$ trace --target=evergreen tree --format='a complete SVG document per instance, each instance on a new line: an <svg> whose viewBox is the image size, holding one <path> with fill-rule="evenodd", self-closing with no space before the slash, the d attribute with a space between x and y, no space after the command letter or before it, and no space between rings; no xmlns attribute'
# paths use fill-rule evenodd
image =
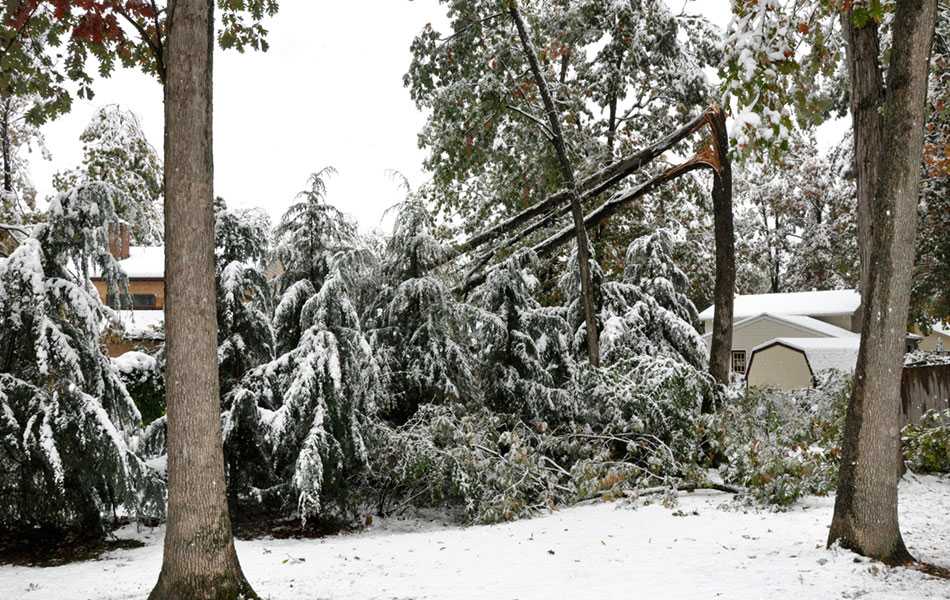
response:
<svg viewBox="0 0 950 600"><path fill-rule="evenodd" d="M692 324L698 322L697 310L688 297L689 284L684 272L677 267L672 258L673 241L668 231L659 230L653 234L641 237L634 241L627 250L624 275L622 281L608 282L603 285L603 301L604 339L603 352L605 363L611 363L624 356L638 355L665 356L690 365L698 370L705 368L708 350Z"/></svg>
<svg viewBox="0 0 950 600"><path fill-rule="evenodd" d="M326 202L326 179L336 173L332 167L327 167L309 176L309 188L299 193L296 200L283 215L275 231L277 242L275 254L283 269L279 279L278 291L281 295L296 283L304 279L309 280L315 290L319 290L329 273L333 257L339 251L353 246L356 238L356 228L339 210Z"/></svg>
<svg viewBox="0 0 950 600"><path fill-rule="evenodd" d="M344 516L348 507L346 482L365 465L366 457L363 435L365 419L374 414L381 387L379 370L369 344L361 330L359 318L339 269L332 267L319 291L307 299L300 312L302 334L296 346L274 360L251 371L228 397L229 408L224 417L225 452L231 493L239 505L297 516L304 520L314 517ZM290 289L305 289L297 284Z"/></svg>
<svg viewBox="0 0 950 600"><path fill-rule="evenodd" d="M0 95L0 162L2 181L0 188L0 223L21 224L29 219L29 215L36 210L36 191L29 176L29 154L36 150L43 158L49 158L42 132L29 120L30 110L38 100L34 97L20 97L12 95Z"/></svg>
<svg viewBox="0 0 950 600"><path fill-rule="evenodd" d="M441 263L446 250L433 233L434 225L432 217L420 200L410 198L401 207L381 265L383 286L374 305L368 312L368 326L373 346L388 383L390 402L383 412L386 417L398 423L406 422L422 404L473 400L478 396L472 349L478 334L473 329L477 320L471 307L455 301L446 285L432 270Z"/></svg>
<svg viewBox="0 0 950 600"><path fill-rule="evenodd" d="M0 470L3 474L0 507L0 529L31 535L42 532L103 534L110 516L119 511L142 517L158 517L164 514L164 486L160 479L128 449L141 427L141 417L110 359L102 353L99 338L112 312L103 306L87 275L93 266L110 281L121 287L121 273L107 249L107 226L116 219L112 203L115 193L108 184L84 184L54 198L49 207L49 219L7 259L0 259L0 378Z"/></svg>
<svg viewBox="0 0 950 600"><path fill-rule="evenodd" d="M83 157L80 167L57 175L54 180L55 187L61 191L71 188L81 181L104 181L117 189L116 210L118 217L129 224L132 243L140 245L160 245L163 239L163 173L161 160L147 139L135 114L115 104L98 109L79 138L83 145Z"/></svg>
<svg viewBox="0 0 950 600"><path fill-rule="evenodd" d="M857 233L855 217L855 191L853 177L853 141L848 134L826 157L813 152L792 159L800 162L796 170L799 182L796 191L802 207L797 224L799 234L790 254L786 279L788 289L798 291L853 288L857 286L860 269L857 257Z"/></svg>
<svg viewBox="0 0 950 600"><path fill-rule="evenodd" d="M225 396L240 379L251 369L272 359L274 344L269 315L270 298L269 287L262 270L269 230L266 217L262 218L257 211L229 211L223 199L217 198L216 203L216 221L215 226L217 269L218 355L221 395Z"/></svg>
<svg viewBox="0 0 950 600"><path fill-rule="evenodd" d="M934 42L928 101L929 117L925 132L923 176L916 254L915 272L911 304L911 318L926 329L935 321L950 322L950 10L943 9L938 12Z"/></svg>
<svg viewBox="0 0 950 600"><path fill-rule="evenodd" d="M528 270L536 260L524 255L516 255L488 275L486 282L474 291L471 303L496 317L481 324L479 338L486 341L481 359L484 372L480 377L485 386L485 399L488 407L495 411L521 414L524 418L554 420L570 418L566 413L568 398L567 385L574 366L570 350L570 330L559 309L543 307L532 297L538 282Z"/></svg>
<svg viewBox="0 0 950 600"><path fill-rule="evenodd" d="M284 269L278 282L281 292L273 318L274 358L250 370L225 397L225 451L231 499L245 510L262 510L302 518L343 516L347 508L345 481L360 470L366 461L362 430L367 416L374 414L380 387L379 370L361 327L358 311L352 300L353 257L363 255L354 227L338 209L326 203L324 178L333 170L327 168L311 177L310 186L288 210L278 226L276 254ZM235 375L249 365L246 347L254 343L260 358L272 351L265 338L271 335L253 298L266 284L255 270L242 262L230 262L222 274L222 302L240 335L218 356L233 356ZM261 256L253 241L266 237L254 232L255 223L230 224L220 255L243 260Z"/></svg>

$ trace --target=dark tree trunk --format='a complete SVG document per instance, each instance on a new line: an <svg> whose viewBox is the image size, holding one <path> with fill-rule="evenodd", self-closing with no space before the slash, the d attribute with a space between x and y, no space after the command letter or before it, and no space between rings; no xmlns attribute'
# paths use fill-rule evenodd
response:
<svg viewBox="0 0 950 600"><path fill-rule="evenodd" d="M11 154L12 155L11 147L12 143L11 139L10 126L11 99L8 97L3 98L2 113L0 116L0 143L2 152L3 168L3 191L8 194L13 193Z"/></svg>
<svg viewBox="0 0 950 600"><path fill-rule="evenodd" d="M581 204L581 198L573 167L568 157L558 111L553 101L525 24L518 9L517 0L507 0L509 11L516 27L546 111L551 129L553 143L557 156L562 179L570 196L570 208L575 227L579 268L581 283L581 296L586 326L586 333L589 361L594 366L599 366L599 343L594 301L594 293L590 267L589 244Z"/></svg>
<svg viewBox="0 0 950 600"><path fill-rule="evenodd" d="M724 113L718 106L712 113L709 121L713 131L714 172L713 199L716 269L714 300L713 330L711 340L709 371L714 379L721 384L727 384L730 378L733 325L734 300L736 273L731 164L729 156L729 145ZM708 413L714 411L710 398L703 402L703 412Z"/></svg>
<svg viewBox="0 0 950 600"><path fill-rule="evenodd" d="M256 597L244 577L235 551L227 505L219 406L214 246L212 126L212 61L214 41L214 0L172 0L168 5L167 76L165 84L165 235L168 456L168 513L162 570L149 600L218 600Z"/></svg>
<svg viewBox="0 0 950 600"><path fill-rule="evenodd" d="M882 146L882 120L881 111L885 97L883 77L878 57L880 53L877 24L872 20L860 29L853 24L850 12L843 12L841 16L850 78L850 105L853 121L854 166L857 191L857 212L856 216L860 265L860 288L863 297L868 285L872 234L872 203L877 194L879 171L879 158ZM864 313L863 302L858 315Z"/></svg>
<svg viewBox="0 0 950 600"><path fill-rule="evenodd" d="M899 447L900 386L914 257L914 247L930 52L935 23L936 0L906 0L898 3L893 24L893 44L887 80L887 92L881 117L880 139L888 140L887 150L857 158L874 162L876 166L858 165L859 190L862 176L877 174L870 214L873 224L866 286L863 290L864 315L861 344L845 426L842 458L834 513L828 541L891 564L912 561L901 536L898 519L898 463L894 459ZM859 45L855 29L849 54L853 84L859 89L867 89L866 77L879 82L875 44ZM858 128L859 114L854 114L856 144L860 149L867 141L860 139L865 130Z"/></svg>

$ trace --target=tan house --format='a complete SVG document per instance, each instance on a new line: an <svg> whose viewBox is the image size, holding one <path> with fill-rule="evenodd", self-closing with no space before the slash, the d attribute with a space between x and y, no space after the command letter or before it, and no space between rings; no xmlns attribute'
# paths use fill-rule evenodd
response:
<svg viewBox="0 0 950 600"><path fill-rule="evenodd" d="M919 349L928 352L950 352L950 325L942 323L933 324L931 331L928 335L924 335L919 329L915 329L914 332L923 336L919 343Z"/></svg>
<svg viewBox="0 0 950 600"><path fill-rule="evenodd" d="M118 356L131 350L151 350L158 346L164 338L164 316L165 296L164 273L164 247L152 247L130 246L128 226L121 225L110 232L110 252L118 261L119 265L128 277L129 298L124 300L123 305L117 312L121 326L107 332L105 340L110 356ZM106 282L95 273L91 279L104 302L114 307L120 304L119 299L109 297Z"/></svg>
<svg viewBox="0 0 950 600"><path fill-rule="evenodd" d="M774 294L742 295L735 297L732 357L732 372L745 377L749 386L795 389L813 386L818 373L832 369L852 373L856 365L860 342L858 309L860 305L860 295L855 289ZM710 346L714 306L699 313L705 328L704 341ZM908 333L908 349L914 349L922 336Z"/></svg>

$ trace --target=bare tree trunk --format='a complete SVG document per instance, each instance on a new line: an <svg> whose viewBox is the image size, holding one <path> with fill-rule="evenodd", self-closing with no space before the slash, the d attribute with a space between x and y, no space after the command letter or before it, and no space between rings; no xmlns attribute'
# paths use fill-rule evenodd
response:
<svg viewBox="0 0 950 600"><path fill-rule="evenodd" d="M859 284L863 299L868 285L872 234L872 203L877 194L879 171L879 158L882 146L882 119L881 112L885 94L883 77L878 57L880 53L877 24L872 20L860 29L854 25L850 12L842 12L841 17L846 49L850 80L850 105L853 121L854 164L857 192L857 212L858 244L860 264L860 277ZM865 301L858 310L858 325L863 317Z"/></svg>
<svg viewBox="0 0 950 600"><path fill-rule="evenodd" d="M711 342L709 372L718 383L727 384L730 378L736 272L731 163L729 156L729 144L724 113L720 107L715 107L710 116L709 123L713 130L712 142L714 181L712 194L713 200L716 264L713 327ZM715 409L710 399L704 399L702 411L710 414Z"/></svg>
<svg viewBox="0 0 950 600"><path fill-rule="evenodd" d="M594 293L590 267L589 245L581 204L581 199L572 164L568 158L559 114L551 96L534 48L519 10L517 0L507 0L509 11L516 27L546 110L552 133L552 142L555 148L563 181L570 195L570 205L576 232L578 259L581 283L581 293L585 319L589 362L594 366L599 366L599 339L594 304Z"/></svg>
<svg viewBox="0 0 950 600"><path fill-rule="evenodd" d="M214 0L172 0L168 7L167 76L165 84L165 238L168 441L168 513L162 570L149 600L219 600L256 597L242 573L234 545L227 504L221 432L220 428L213 220L212 63L214 40Z"/></svg>
<svg viewBox="0 0 950 600"><path fill-rule="evenodd" d="M902 539L898 519L898 465L894 458L899 447L900 386L914 257L914 248L930 52L936 16L936 0L905 0L897 4L893 27L893 45L882 117L881 138L888 140L888 149L862 159L876 162L876 168L858 164L859 190L862 176L878 172L870 215L873 221L867 284L863 291L865 312L854 386L848 409L835 509L828 541L891 564L913 561ZM869 76L876 82L880 77L870 65L877 65L876 45L852 47L849 53L853 80ZM860 149L862 142L856 113L855 128L856 143ZM855 81L862 90L867 82Z"/></svg>
<svg viewBox="0 0 950 600"><path fill-rule="evenodd" d="M4 97L2 101L2 115L0 115L0 144L2 144L3 176L3 191L7 194L13 193L11 156L12 154L11 146L12 144L10 129L10 123L11 101L10 97Z"/></svg>

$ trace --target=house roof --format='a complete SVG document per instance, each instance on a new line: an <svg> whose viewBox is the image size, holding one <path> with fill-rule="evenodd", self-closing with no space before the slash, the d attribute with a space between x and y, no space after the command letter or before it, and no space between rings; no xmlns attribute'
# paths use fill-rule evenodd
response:
<svg viewBox="0 0 950 600"><path fill-rule="evenodd" d="M149 247L141 246L129 246L129 257L118 261L119 265L130 279L142 278L147 279L164 277L164 246ZM91 277L96 278L101 275L96 269Z"/></svg>
<svg viewBox="0 0 950 600"><path fill-rule="evenodd" d="M734 324L733 330L737 330L764 319L768 319L789 324L800 329L817 334L821 337L843 338L848 337L859 337L859 334L850 331L823 321L802 315L791 315L767 313L762 313L740 320ZM711 332L703 335L704 339L711 338Z"/></svg>
<svg viewBox="0 0 950 600"><path fill-rule="evenodd" d="M833 369L849 372L853 372L856 366L861 337L855 335L850 337L818 338L775 338L757 346L750 352L753 356L758 352L774 345L782 345L803 352L813 373Z"/></svg>
<svg viewBox="0 0 950 600"><path fill-rule="evenodd" d="M828 290L823 291L746 295L737 295L734 300L734 320L754 316L764 313L787 315L833 316L852 315L860 306L860 294L855 290ZM714 304L698 314L701 320L712 320L714 313Z"/></svg>

